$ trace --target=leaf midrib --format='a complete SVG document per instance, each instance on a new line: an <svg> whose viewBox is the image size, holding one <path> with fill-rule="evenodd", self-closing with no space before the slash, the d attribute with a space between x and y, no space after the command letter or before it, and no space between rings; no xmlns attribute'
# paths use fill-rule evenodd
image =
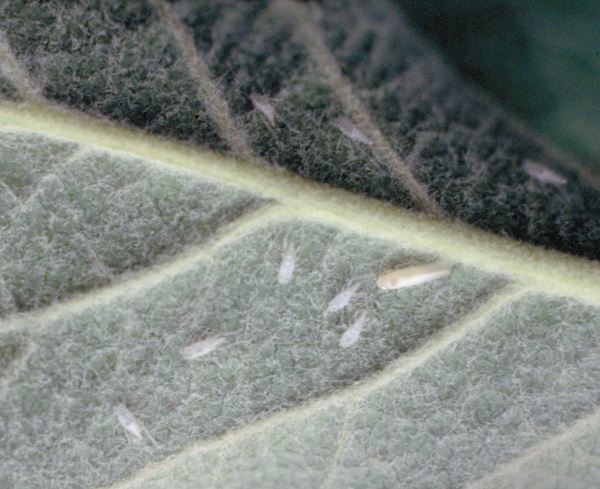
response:
<svg viewBox="0 0 600 489"><path fill-rule="evenodd" d="M104 121L99 121L87 115L46 104L21 104L6 102L0 104L0 116L3 130L38 132L53 137L77 142L95 149L123 153L149 160L158 165L166 165L243 188L279 203L278 210L272 210L278 218L311 218L347 228L360 233L369 232L372 236L438 255L443 259L469 264L487 271L509 275L529 285L531 290L575 298L600 306L600 263L516 241L471 227L464 223L438 220L347 191L320 184L282 170L260 166L187 144Z"/></svg>

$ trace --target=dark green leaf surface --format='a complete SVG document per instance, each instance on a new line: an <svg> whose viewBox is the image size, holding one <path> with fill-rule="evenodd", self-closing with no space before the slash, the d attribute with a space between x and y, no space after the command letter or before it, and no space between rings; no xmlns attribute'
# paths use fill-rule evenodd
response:
<svg viewBox="0 0 600 489"><path fill-rule="evenodd" d="M370 5L354 0L329 0L321 7L301 5L293 1L254 2L174 1L167 4L139 0L122 4L115 2L8 2L0 10L0 21L6 23L9 48L46 98L127 124L222 150L232 148L237 155L253 159L257 156L309 178L437 215L445 214L499 234L591 258L599 258L600 224L600 193L562 159L517 128L493 106L467 87L422 40L413 33L394 6L383 1ZM565 187L539 183L522 169L528 159L552 168L567 179ZM334 124L341 115L353 120L375 144L369 146L346 137ZM269 98L277 115L273 128L251 102L253 92ZM227 105L216 104L211 80L222 94Z"/></svg>
<svg viewBox="0 0 600 489"><path fill-rule="evenodd" d="M8 77L3 76L3 74L0 74L0 99L14 99L18 98L18 89L16 88Z"/></svg>
<svg viewBox="0 0 600 489"><path fill-rule="evenodd" d="M198 98L195 83L188 71L180 50L149 2L145 0L122 2L93 1L73 2L52 1L42 3L25 1L5 2L0 13L0 24L6 26L5 34L12 50L35 84L40 87L45 97L97 115L106 116L114 120L181 139L190 140L219 149L226 149L206 111L204 102Z"/></svg>

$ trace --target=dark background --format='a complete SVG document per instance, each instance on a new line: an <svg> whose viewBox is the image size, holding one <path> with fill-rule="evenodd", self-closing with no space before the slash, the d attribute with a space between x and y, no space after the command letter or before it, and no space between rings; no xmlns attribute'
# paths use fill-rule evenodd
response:
<svg viewBox="0 0 600 489"><path fill-rule="evenodd" d="M396 0L411 20L436 44L443 49L455 66L468 78L485 89L502 105L585 163L596 175L600 175L600 0L547 1L536 0L437 0L432 2L421 0Z"/></svg>

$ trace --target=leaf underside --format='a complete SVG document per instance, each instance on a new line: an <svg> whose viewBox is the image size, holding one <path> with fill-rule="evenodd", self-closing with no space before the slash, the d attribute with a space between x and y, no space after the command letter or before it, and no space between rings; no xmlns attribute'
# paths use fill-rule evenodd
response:
<svg viewBox="0 0 600 489"><path fill-rule="evenodd" d="M456 220L512 238L590 258L600 257L600 194L568 160L523 131L458 79L388 3L330 0L318 4L291 1L99 1L0 2L0 115L0 443L0 486L10 488L377 487L582 487L597 479L599 376L600 270L597 263L533 247L449 221ZM449 276L397 290L380 291L375 282L384 271L442 262L452 268ZM542 163L568 179L565 185L540 182L523 170L527 159ZM339 344L344 332L365 313L365 325L355 344ZM121 424L114 408L124 404L138 423L138 436ZM216 348L190 361L184 348L208 338ZM339 311L327 311L330 300L349 287L356 291ZM294 264L289 281L277 280L285 255ZM260 94L276 112L272 121L253 101ZM329 186L291 177L283 168ZM335 187L377 199L358 198Z"/></svg>
<svg viewBox="0 0 600 489"><path fill-rule="evenodd" d="M138 0L131 2L45 2L6 2L0 10L0 23L6 26L7 45L33 85L46 99L150 131L250 158L255 156L309 178L411 208L439 211L478 227L532 243L592 258L600 258L600 193L564 161L526 134L513 128L509 120L466 86L414 32L391 5L384 1L367 6L355 0L327 0L316 14L293 1L192 1L154 2ZM385 144L362 145L346 138L332 123L343 114L367 128L371 126L383 136ZM560 172L569 180L565 188L539 184L521 168L525 160L535 160ZM278 117L272 127L250 101L252 92L271 98ZM209 77L217 82L224 104L216 102ZM406 169L418 190L405 180Z"/></svg>

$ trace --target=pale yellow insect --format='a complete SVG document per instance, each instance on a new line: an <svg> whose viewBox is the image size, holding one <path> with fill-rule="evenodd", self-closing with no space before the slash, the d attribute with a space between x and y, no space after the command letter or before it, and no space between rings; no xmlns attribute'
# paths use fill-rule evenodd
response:
<svg viewBox="0 0 600 489"><path fill-rule="evenodd" d="M558 186L564 186L567 182L566 178L543 165L534 161L528 159L524 161L522 168L528 175L543 184L547 183Z"/></svg>
<svg viewBox="0 0 600 489"><path fill-rule="evenodd" d="M249 97L255 108L261 112L266 118L270 126L274 126L276 113L274 108L267 97L255 93L251 93Z"/></svg>
<svg viewBox="0 0 600 489"><path fill-rule="evenodd" d="M216 349L227 340L225 337L213 336L197 342L190 345L185 348L181 351L182 356L188 360L193 360L200 357L204 356L210 353Z"/></svg>
<svg viewBox="0 0 600 489"><path fill-rule="evenodd" d="M277 276L277 280L279 284L284 285L290 282L292 278L295 267L296 261L296 252L293 244L294 243L290 242L284 245L284 250L282 255L282 259Z"/></svg>
<svg viewBox="0 0 600 489"><path fill-rule="evenodd" d="M346 288L336 295L329 303L327 308L327 312L335 312L340 310L348 305L354 295L360 288L360 284L356 284Z"/></svg>
<svg viewBox="0 0 600 489"><path fill-rule="evenodd" d="M342 348L346 348L352 345L357 342L364 327L367 318L367 314L364 310L360 315L346 330L341 337L339 343Z"/></svg>
<svg viewBox="0 0 600 489"><path fill-rule="evenodd" d="M385 290L398 289L412 286L438 279L450 275L451 271L450 265L443 263L427 264L389 271L382 274L377 280L378 287Z"/></svg>
<svg viewBox="0 0 600 489"><path fill-rule="evenodd" d="M371 145L372 141L365 136L348 118L344 117L340 117L335 119L331 124L352 140L360 142L367 145Z"/></svg>
<svg viewBox="0 0 600 489"><path fill-rule="evenodd" d="M143 442L144 434L145 434L152 444L158 449L158 446L156 442L145 427L141 425L130 410L123 403L119 403L114 408L114 412L119 422L134 441L134 442L139 443Z"/></svg>

